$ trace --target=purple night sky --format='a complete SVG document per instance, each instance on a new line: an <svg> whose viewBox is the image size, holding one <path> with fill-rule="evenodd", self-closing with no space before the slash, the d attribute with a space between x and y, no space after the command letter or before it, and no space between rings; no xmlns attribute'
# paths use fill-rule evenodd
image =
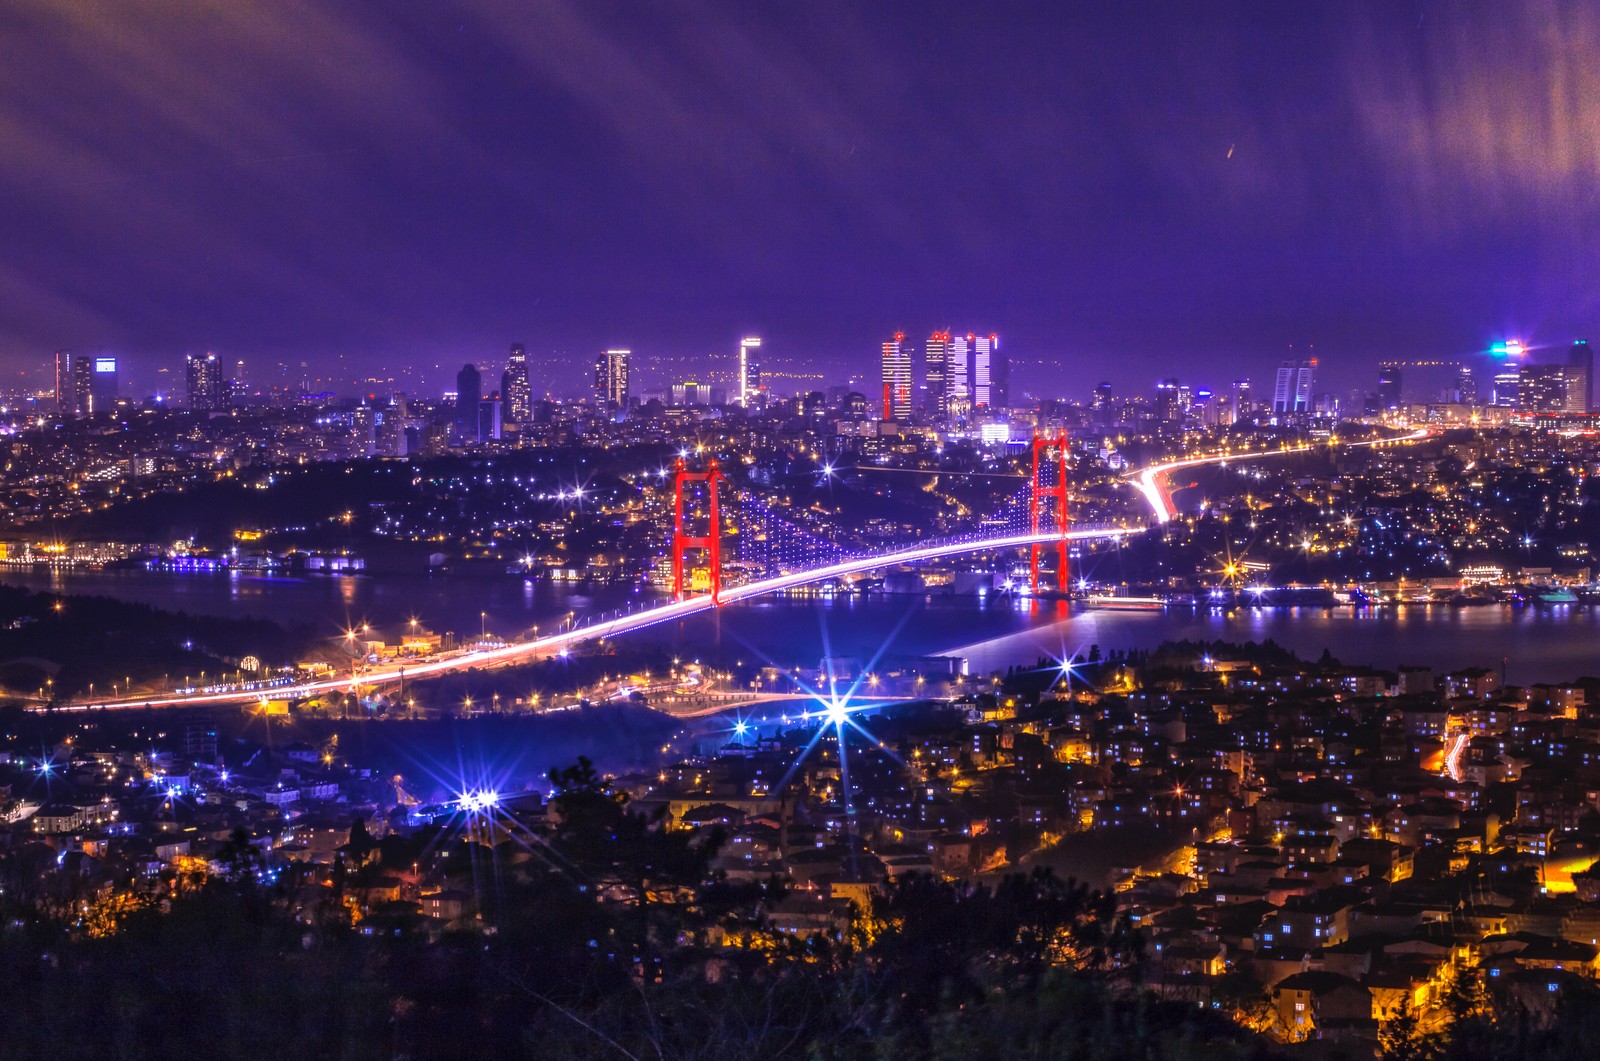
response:
<svg viewBox="0 0 1600 1061"><path fill-rule="evenodd" d="M459 4L316 0L127 3L11 0L0 13L0 364L12 382L41 382L52 349L115 353L144 386L189 350L212 349L257 367L343 357L350 376L412 363L437 387L466 359L499 363L509 341L525 340L556 390L574 389L593 350L627 344L642 358L731 354L741 332L762 333L773 356L845 375L892 329L998 329L1018 363L1017 387L1083 395L1099 377L1142 392L1161 374L1214 386L1314 343L1330 384L1368 385L1379 357L1459 358L1506 334L1563 344L1600 320L1600 4L1554 0L1131 2L496 0Z"/></svg>

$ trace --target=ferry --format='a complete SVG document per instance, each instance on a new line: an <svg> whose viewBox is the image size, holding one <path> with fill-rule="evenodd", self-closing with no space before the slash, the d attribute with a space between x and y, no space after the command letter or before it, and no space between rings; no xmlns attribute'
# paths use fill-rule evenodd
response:
<svg viewBox="0 0 1600 1061"><path fill-rule="evenodd" d="M1544 604L1574 604L1579 602L1578 598L1571 590L1564 588L1557 588L1541 592L1537 598L1538 602Z"/></svg>
<svg viewBox="0 0 1600 1061"><path fill-rule="evenodd" d="M1163 610L1167 603L1164 598L1153 596L1118 596L1106 594L1090 594L1085 599L1086 604L1091 607L1121 610Z"/></svg>

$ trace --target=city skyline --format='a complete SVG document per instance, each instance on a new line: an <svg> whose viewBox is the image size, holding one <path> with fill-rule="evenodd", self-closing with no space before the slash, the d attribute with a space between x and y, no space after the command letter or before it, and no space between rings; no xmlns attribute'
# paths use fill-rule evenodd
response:
<svg viewBox="0 0 1600 1061"><path fill-rule="evenodd" d="M920 321L993 320L1015 349L1054 367L1056 387L1083 395L1101 373L1124 390L1166 376L1230 377L1241 359L1261 378L1293 346L1315 345L1330 377L1365 381L1381 358L1462 358L1510 336L1561 345L1587 333L1598 310L1585 250L1596 234L1591 69L1585 50L1598 17L1578 4L1419 4L1346 15L1247 2L1204 15L1160 1L1099 13L1024 4L1013 19L979 20L957 5L745 9L712 2L644 14L609 4L495 5L380 14L293 4L188 20L186 4L89 15L28 2L12 17L30 44L5 53L0 120L13 132L0 178L14 204L0 230L14 255L0 273L0 365L31 377L56 348L114 355L135 378L154 360L211 350L255 365L345 355L352 379L383 365L451 366L517 339L575 358L621 344L648 356L697 357L755 333L773 350L842 371L882 334ZM994 71L920 62L925 50L957 46L1008 60Z"/></svg>

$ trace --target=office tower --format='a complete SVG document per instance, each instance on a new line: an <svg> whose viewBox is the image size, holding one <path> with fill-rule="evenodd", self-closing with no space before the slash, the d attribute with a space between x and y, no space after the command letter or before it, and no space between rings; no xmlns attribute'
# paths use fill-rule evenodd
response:
<svg viewBox="0 0 1600 1061"><path fill-rule="evenodd" d="M947 373L948 415L951 421L963 420L971 413L973 405L971 344L968 337L956 335L951 338L947 347Z"/></svg>
<svg viewBox="0 0 1600 1061"><path fill-rule="evenodd" d="M1524 412L1557 413L1566 410L1568 385L1566 375L1567 367L1560 365L1522 365L1518 373L1516 396L1516 407Z"/></svg>
<svg viewBox="0 0 1600 1061"><path fill-rule="evenodd" d="M896 332L891 340L885 341L882 345L881 359L882 391L882 418L887 421L907 422L911 415L911 361L909 348L905 344L905 332Z"/></svg>
<svg viewBox="0 0 1600 1061"><path fill-rule="evenodd" d="M739 344L737 373L735 381L735 390L738 406L747 407L754 403L761 388L761 352L762 340L758 337L744 337Z"/></svg>
<svg viewBox="0 0 1600 1061"><path fill-rule="evenodd" d="M1009 366L1009 357L1007 352L1001 349L997 334L991 333L989 337L990 395L992 408L1002 410L1010 408Z"/></svg>
<svg viewBox="0 0 1600 1061"><path fill-rule="evenodd" d="M1398 409L1402 405L1401 392L1401 375L1399 366L1389 364L1380 366L1377 390L1378 407L1380 411L1390 411Z"/></svg>
<svg viewBox="0 0 1600 1061"><path fill-rule="evenodd" d="M73 389L72 366L73 359L70 351L60 350L54 354L54 391L58 414L64 416L76 415L77 411Z"/></svg>
<svg viewBox="0 0 1600 1061"><path fill-rule="evenodd" d="M1091 398L1091 409L1097 411L1106 410L1111 407L1113 399L1112 385L1106 381L1102 381L1094 387Z"/></svg>
<svg viewBox="0 0 1600 1061"><path fill-rule="evenodd" d="M93 358L93 370L90 380L90 394L88 411L92 414L108 413L114 411L119 389L117 362L115 358L105 357Z"/></svg>
<svg viewBox="0 0 1600 1061"><path fill-rule="evenodd" d="M949 331L934 331L925 344L925 370L930 410L938 420L947 420L950 414L950 369L951 337Z"/></svg>
<svg viewBox="0 0 1600 1061"><path fill-rule="evenodd" d="M967 337L967 345L972 351L972 400L973 408L986 410L992 405L992 363L991 354L994 336L979 337L969 333Z"/></svg>
<svg viewBox="0 0 1600 1061"><path fill-rule="evenodd" d="M476 440L481 441L501 440L502 436L502 399L497 395L479 399L477 406L477 413L475 426Z"/></svg>
<svg viewBox="0 0 1600 1061"><path fill-rule="evenodd" d="M468 442L480 440L479 429L479 405L482 399L482 380L480 371L472 363L468 363L457 373L456 404L454 421L458 440Z"/></svg>
<svg viewBox="0 0 1600 1061"><path fill-rule="evenodd" d="M1181 422L1181 412L1179 396L1180 386L1178 379L1169 378L1160 380L1156 384L1153 406L1156 420L1164 424L1176 424Z"/></svg>
<svg viewBox="0 0 1600 1061"><path fill-rule="evenodd" d="M1593 397L1594 385L1594 353L1586 340L1578 339L1570 349L1568 364L1567 412L1586 413L1594 407Z"/></svg>
<svg viewBox="0 0 1600 1061"><path fill-rule="evenodd" d="M1231 387L1232 422L1237 423L1248 417L1252 411L1251 385L1250 380L1234 380Z"/></svg>
<svg viewBox="0 0 1600 1061"><path fill-rule="evenodd" d="M628 403L631 350L626 349L609 349L596 357L594 384L596 401L602 406L613 409L625 409Z"/></svg>
<svg viewBox="0 0 1600 1061"><path fill-rule="evenodd" d="M93 407L93 383L94 359L84 356L78 356L73 359L72 379L72 388L74 399L74 414L79 417L91 414Z"/></svg>
<svg viewBox="0 0 1600 1061"><path fill-rule="evenodd" d="M1479 398L1477 381L1471 366L1463 364L1458 369L1455 390L1455 398L1458 403L1467 404L1476 404Z"/></svg>
<svg viewBox="0 0 1600 1061"><path fill-rule="evenodd" d="M197 411L213 411L226 409L228 405L228 395L223 375L222 364L215 353L207 353L203 355L186 354L186 379L189 409Z"/></svg>
<svg viewBox="0 0 1600 1061"><path fill-rule="evenodd" d="M1519 403L1520 367L1513 363L1503 363L1497 370L1493 377L1492 404L1501 407L1517 407Z"/></svg>
<svg viewBox="0 0 1600 1061"><path fill-rule="evenodd" d="M525 345L518 343L511 345L507 366L502 378L505 420L511 424L522 426L532 421L532 390Z"/></svg>
<svg viewBox="0 0 1600 1061"><path fill-rule="evenodd" d="M1311 412L1315 370L1317 362L1313 359L1302 361L1283 361L1277 371L1273 401L1273 413L1278 414L1307 414Z"/></svg>

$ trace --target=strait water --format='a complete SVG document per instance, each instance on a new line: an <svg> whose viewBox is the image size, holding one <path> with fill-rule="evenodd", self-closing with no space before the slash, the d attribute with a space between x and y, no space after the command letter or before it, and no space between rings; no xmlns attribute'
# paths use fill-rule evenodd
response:
<svg viewBox="0 0 1600 1061"><path fill-rule="evenodd" d="M1447 668L1504 665L1513 684L1600 675L1600 610L1579 606L1342 608L1116 611L994 597L841 596L767 599L629 634L639 642L663 645L686 656L761 658L782 665L813 664L824 654L870 659L879 650L890 656L945 654L967 656L973 671L987 671L1049 655L1084 654L1095 643L1104 651L1153 647L1166 640L1274 641L1312 659L1326 648L1342 661L1385 667L1408 664ZM570 616L580 623L621 607L643 607L659 597L617 589L588 595L561 585L486 578L372 576L295 578L126 571L45 573L6 571L0 581L46 592L101 595L199 615L246 615L311 627L334 637L350 624L369 623L392 636L413 616L428 628L473 636L483 627L505 636L552 630Z"/></svg>

